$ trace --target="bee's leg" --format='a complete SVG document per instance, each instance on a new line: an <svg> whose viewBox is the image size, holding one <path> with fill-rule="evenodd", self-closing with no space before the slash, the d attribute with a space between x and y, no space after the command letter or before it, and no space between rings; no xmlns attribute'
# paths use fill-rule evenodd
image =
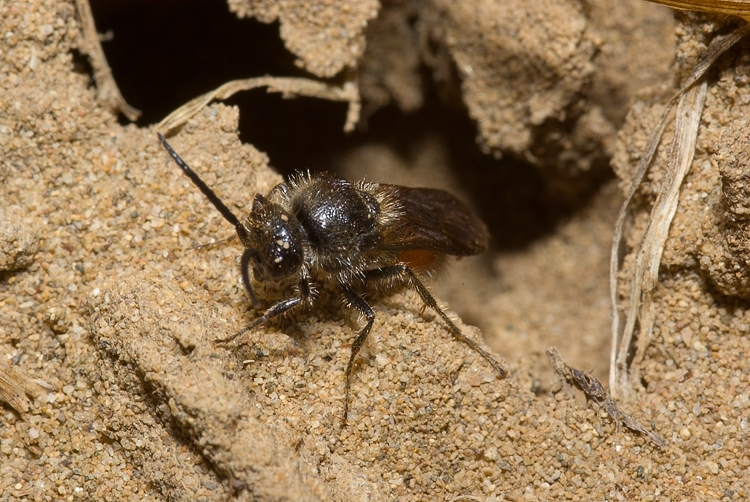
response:
<svg viewBox="0 0 750 502"><path fill-rule="evenodd" d="M417 277L413 270L405 264L401 263L394 265L370 270L366 272L366 281L389 281L398 284L408 284L416 290L425 304L434 309L447 325L452 335L457 339L467 345L489 362L501 377L505 377L507 373L505 369L496 361L494 357L473 340L467 337L452 321L439 306L434 298L424 285Z"/></svg>
<svg viewBox="0 0 750 502"><path fill-rule="evenodd" d="M342 292L347 302L354 308L366 316L367 322L365 326L359 333L352 344L350 356L347 366L345 376L345 402L342 426L346 426L348 413L350 396L351 376L354 362L357 355L365 341L372 327L374 319L374 312L370 306L363 298L348 287L341 286Z"/></svg>
<svg viewBox="0 0 750 502"><path fill-rule="evenodd" d="M302 304L308 303L312 298L312 289L308 279L303 277L299 284L299 296L278 302L266 310L262 316L256 319L250 324L233 335L227 338L214 340L213 344L224 344L232 341L239 337L248 331L266 322L271 319L280 315Z"/></svg>

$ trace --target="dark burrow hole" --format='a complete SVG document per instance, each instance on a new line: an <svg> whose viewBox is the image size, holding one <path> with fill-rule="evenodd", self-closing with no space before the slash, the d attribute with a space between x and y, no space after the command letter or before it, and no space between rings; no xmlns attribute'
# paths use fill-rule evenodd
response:
<svg viewBox="0 0 750 502"><path fill-rule="evenodd" d="M347 135L343 131L347 105L310 98L285 99L261 90L240 93L225 103L240 108L240 138L268 154L275 169L286 175L299 169L330 170L344 152L371 142L388 145L408 161L411 146L427 136L438 136L448 152L451 165L463 183L463 191L471 196L493 235L493 248L498 249L520 248L553 231L556 225L589 202L603 179L579 179L572 190L568 179L543 174L524 163L510 159L497 160L481 153L476 143L477 130L466 109L445 104L427 78L426 103L419 111L407 115L392 105L382 108L368 118L366 128ZM294 56L286 50L280 38L278 23L264 24L252 19L238 19L223 0L142 0L116 1L92 0L91 5L98 31L113 37L102 44L114 77L126 101L143 112L136 124L144 127L154 124L191 99L231 80L265 75L312 77L294 65Z"/></svg>

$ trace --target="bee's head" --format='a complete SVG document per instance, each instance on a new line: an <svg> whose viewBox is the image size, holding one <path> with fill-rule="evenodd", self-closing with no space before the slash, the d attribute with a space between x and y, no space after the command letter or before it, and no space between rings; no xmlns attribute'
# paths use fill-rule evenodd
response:
<svg viewBox="0 0 750 502"><path fill-rule="evenodd" d="M299 272L304 260L304 252L302 247L303 233L298 221L290 215L278 204L271 202L260 194L256 194L251 211L244 220L243 225L246 232L246 236L243 243L245 247L257 251L252 259L254 276L259 280L280 280Z"/></svg>

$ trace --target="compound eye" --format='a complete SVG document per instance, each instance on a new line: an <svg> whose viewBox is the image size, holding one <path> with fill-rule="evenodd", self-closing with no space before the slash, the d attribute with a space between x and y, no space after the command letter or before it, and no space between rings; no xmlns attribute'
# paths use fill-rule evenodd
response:
<svg viewBox="0 0 750 502"><path fill-rule="evenodd" d="M302 252L299 247L298 242L286 226L278 226L275 230L274 234L267 244L265 265L270 278L278 280L288 276L298 271L302 263Z"/></svg>
<svg viewBox="0 0 750 502"><path fill-rule="evenodd" d="M260 194L256 194L251 213L246 217L245 225L248 229L248 238L245 246L258 252L254 267L255 276L262 280L281 280L299 271L303 263L304 256L303 249L303 232L298 221L290 216L280 205L270 202Z"/></svg>

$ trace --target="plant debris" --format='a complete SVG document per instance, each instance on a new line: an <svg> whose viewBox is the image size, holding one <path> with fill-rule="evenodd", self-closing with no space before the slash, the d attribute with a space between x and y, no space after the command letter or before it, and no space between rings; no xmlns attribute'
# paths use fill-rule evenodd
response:
<svg viewBox="0 0 750 502"><path fill-rule="evenodd" d="M88 0L76 0L76 8L78 12L83 36L83 42L80 49L89 56L90 63L94 70L94 78L96 82L99 99L115 112L120 112L132 121L137 120L142 112L128 104L123 97L115 81L101 45L101 40L97 32L91 8Z"/></svg>
<svg viewBox="0 0 750 502"><path fill-rule="evenodd" d="M30 406L30 402L26 395L37 396L40 390L37 384L21 373L16 370L4 359L0 358L0 401L7 403L13 408L20 413L24 413L28 412Z"/></svg>
<svg viewBox="0 0 750 502"><path fill-rule="evenodd" d="M607 413L615 422L617 431L619 431L621 423L630 429L646 436L658 447L662 449L666 447L666 440L657 433L646 429L632 416L621 411L598 379L589 373L569 366L563 359L556 347L548 347L546 353L555 372L562 380L574 385L584 392L588 400L592 400L605 409Z"/></svg>
<svg viewBox="0 0 750 502"><path fill-rule="evenodd" d="M225 100L238 92L263 87L268 87L267 91L281 93L284 97L305 96L331 100L349 102L349 107L344 128L345 133L353 131L359 121L361 105L358 87L354 81L347 81L340 87L310 79L265 76L261 77L236 80L228 82L215 89L193 99L176 110L162 120L157 126L159 130L166 134L183 124L214 100Z"/></svg>
<svg viewBox="0 0 750 502"><path fill-rule="evenodd" d="M677 9L692 10L706 12L736 15L745 18L750 17L750 1L746 0L648 0L650 1Z"/></svg>
<svg viewBox="0 0 750 502"><path fill-rule="evenodd" d="M744 25L728 34L715 37L693 69L690 75L667 104L658 125L651 135L638 165L637 170L617 218L610 260L610 295L612 310L610 373L610 389L615 396L626 396L631 392L628 371L628 360L636 324L639 324L641 334L635 356L630 364L641 360L650 341L653 324L653 316L649 294L657 284L659 267L668 232L676 211L680 186L692 163L701 115L705 101L707 85L705 81L696 86L719 56L725 52L750 32L750 25ZM617 307L619 278L620 254L624 220L628 214L628 207L643 179L655 155L673 108L679 100L675 123L675 133L669 156L671 160L658 197L652 208L648 225L636 252L636 263L633 269L624 329L621 334L619 314Z"/></svg>

